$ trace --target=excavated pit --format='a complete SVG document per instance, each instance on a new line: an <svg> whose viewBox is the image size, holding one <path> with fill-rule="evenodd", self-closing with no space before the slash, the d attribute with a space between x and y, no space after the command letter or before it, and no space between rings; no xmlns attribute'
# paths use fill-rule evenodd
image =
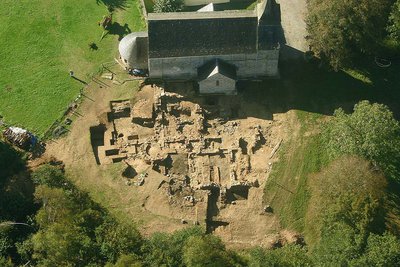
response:
<svg viewBox="0 0 400 267"><path fill-rule="evenodd" d="M104 137L106 129L106 126L103 124L98 124L100 125L90 127L90 136L92 148L96 162L99 166L100 164L99 153L98 149L100 146L104 146Z"/></svg>
<svg viewBox="0 0 400 267"><path fill-rule="evenodd" d="M154 86L145 86L137 95L135 104L128 100L110 101L110 110L107 114L109 129L103 124L90 128L92 145L97 164L114 163L124 161L127 165L121 176L130 179L140 175L141 182L135 185L146 187L154 175L143 176L143 172L136 169L147 169L162 177L146 199L151 199L152 195L164 196L164 202L153 205L145 205L146 209L186 221L186 217L204 224L208 233L225 228L231 224L229 219L221 217L221 212L228 207L234 207L236 203L248 200L250 189L259 185L260 173L265 173L267 169L265 162L273 144L267 139L270 123L265 120L233 119L245 114L241 109L239 99L219 96L197 97L184 97L178 93L168 92L162 88ZM175 212L167 213L167 210L180 210Z"/></svg>

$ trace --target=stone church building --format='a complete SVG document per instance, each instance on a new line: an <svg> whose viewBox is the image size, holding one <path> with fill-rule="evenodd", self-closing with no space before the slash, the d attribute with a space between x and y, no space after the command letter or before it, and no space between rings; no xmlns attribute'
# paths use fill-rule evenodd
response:
<svg viewBox="0 0 400 267"><path fill-rule="evenodd" d="M150 78L169 80L193 80L198 82L200 94L236 94L236 80L271 78L279 76L278 63L279 58L280 6L273 0L263 0L254 10L214 11L212 4L196 12L158 13L149 13L147 21L149 31L131 33L122 39L119 46L120 58L128 68L148 69Z"/></svg>

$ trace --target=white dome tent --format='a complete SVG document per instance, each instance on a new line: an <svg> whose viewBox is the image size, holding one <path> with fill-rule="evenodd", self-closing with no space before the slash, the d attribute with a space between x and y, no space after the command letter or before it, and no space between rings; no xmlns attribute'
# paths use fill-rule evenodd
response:
<svg viewBox="0 0 400 267"><path fill-rule="evenodd" d="M148 69L148 36L147 32L134 32L129 34L122 39L119 44L119 49L120 57L123 63L127 68L134 69L134 68L139 69Z"/></svg>

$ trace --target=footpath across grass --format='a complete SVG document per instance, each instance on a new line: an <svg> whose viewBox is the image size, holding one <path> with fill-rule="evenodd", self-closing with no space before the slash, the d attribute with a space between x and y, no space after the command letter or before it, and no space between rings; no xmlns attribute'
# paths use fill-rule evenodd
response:
<svg viewBox="0 0 400 267"><path fill-rule="evenodd" d="M117 55L118 39L129 32L143 29L145 24L141 16L138 0L74 0L62 1L40 0L2 0L0 11L0 73L0 114L7 123L24 127L40 135L44 133L56 119L60 117L68 105L79 93L84 84L69 77L69 70L73 70L77 78L87 82L90 75L97 72L102 63L113 61ZM113 34L108 35L100 41L103 29L96 24L108 13L107 7L104 3L115 8L113 19ZM92 51L89 47L90 43L95 43L98 48Z"/></svg>

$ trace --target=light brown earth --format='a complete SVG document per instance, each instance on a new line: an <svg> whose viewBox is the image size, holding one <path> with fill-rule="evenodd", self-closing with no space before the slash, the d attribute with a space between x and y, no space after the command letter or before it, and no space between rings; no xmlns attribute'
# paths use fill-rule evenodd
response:
<svg viewBox="0 0 400 267"><path fill-rule="evenodd" d="M130 162L137 173L136 177L142 173L148 173L143 186L127 185L127 179L123 177L122 173L127 166L125 162L97 164L92 149L89 128L105 122L106 113L110 111L110 100L131 99L133 103L139 101L137 92L138 84L134 81L128 82L123 85L116 85L106 80L101 80L107 83L110 87L101 87L94 83L90 83L85 92L85 99L73 117L73 124L69 133L64 137L48 143L46 152L41 160L49 159L53 157L64 162L67 174L79 188L88 192L96 202L100 203L119 219L137 224L144 235L148 235L160 231L171 232L188 226L197 221L206 228L207 207L206 202L200 202L193 206L184 206L175 201L171 206L171 199L167 194L163 181L168 181L166 176L155 171L146 163L138 158ZM226 223L212 227L213 233L219 236L227 243L228 247L241 248L257 245L268 247L273 246L278 240L282 239L280 223L275 214L264 212L263 193L264 185L276 156L269 158L273 149L281 139L285 140L290 133L286 124L295 117L294 112L290 112L272 115L264 108L256 103L249 103L239 95L235 97L234 103L240 102L240 107L237 118L230 120L239 123L241 129L253 129L255 125L261 125L267 142L251 158L252 165L256 167L250 175L258 179L260 186L250 188L247 200L238 200L220 207L218 214L212 217L213 221ZM207 199L207 191L198 190L195 196L200 199ZM187 224L182 224L182 219L186 220ZM241 130L235 134L240 137ZM186 94L192 96L193 92ZM224 103L229 101L225 99Z"/></svg>

